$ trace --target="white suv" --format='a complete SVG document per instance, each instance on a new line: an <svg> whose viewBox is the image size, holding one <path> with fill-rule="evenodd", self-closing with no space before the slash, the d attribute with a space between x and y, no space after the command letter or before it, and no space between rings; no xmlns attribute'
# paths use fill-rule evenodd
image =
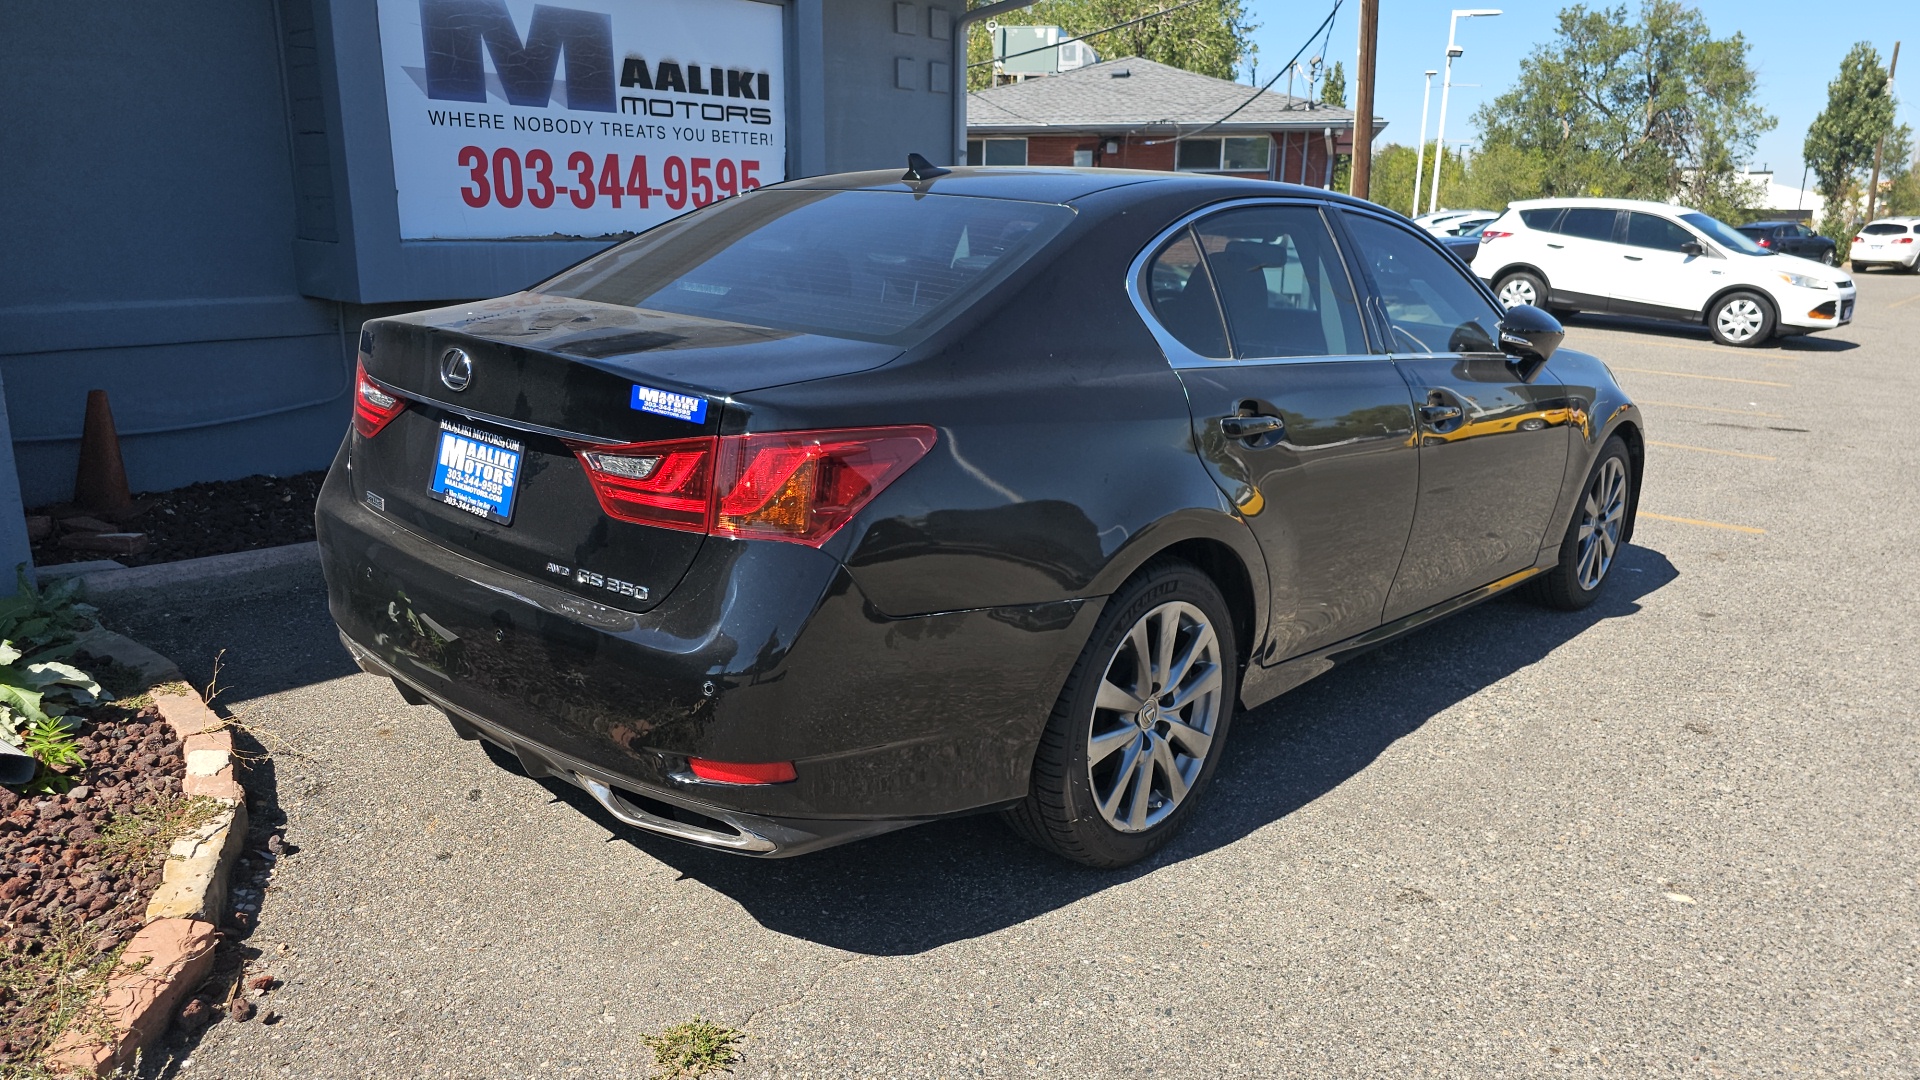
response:
<svg viewBox="0 0 1920 1080"><path fill-rule="evenodd" d="M1850 261L1855 272L1873 266L1880 266L1914 271L1920 262L1920 217L1893 217L1875 220L1863 227L1853 239Z"/></svg>
<svg viewBox="0 0 1920 1080"><path fill-rule="evenodd" d="M1483 231L1473 270L1492 284L1504 305L1531 304L1558 313L1589 311L1703 322L1721 343L1756 347L1773 337L1815 332L1847 324L1852 318L1857 290L1845 271L1803 258L1774 253L1710 216L1666 203L1609 199L1544 199L1515 202Z"/></svg>

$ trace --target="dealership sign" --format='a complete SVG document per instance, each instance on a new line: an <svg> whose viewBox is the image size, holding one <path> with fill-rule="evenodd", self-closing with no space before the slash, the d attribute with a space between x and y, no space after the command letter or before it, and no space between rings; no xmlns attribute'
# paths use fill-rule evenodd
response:
<svg viewBox="0 0 1920 1080"><path fill-rule="evenodd" d="M520 0L379 0L379 20L402 239L492 239L564 236L589 237L635 232L721 198L784 179L785 155L782 7L757 0L568 0L565 7Z"/></svg>

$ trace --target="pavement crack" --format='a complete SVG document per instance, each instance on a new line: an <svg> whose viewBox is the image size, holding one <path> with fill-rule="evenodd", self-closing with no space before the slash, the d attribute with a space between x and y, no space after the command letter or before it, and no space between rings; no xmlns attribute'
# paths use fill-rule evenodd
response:
<svg viewBox="0 0 1920 1080"><path fill-rule="evenodd" d="M826 980L844 967L871 958L863 956L856 955L847 957L830 965L820 973L804 988L789 999L775 1004L760 1006L751 1011L741 1023L741 1030L746 1031L758 1016L766 1012L781 1010L797 1004L807 998Z"/></svg>

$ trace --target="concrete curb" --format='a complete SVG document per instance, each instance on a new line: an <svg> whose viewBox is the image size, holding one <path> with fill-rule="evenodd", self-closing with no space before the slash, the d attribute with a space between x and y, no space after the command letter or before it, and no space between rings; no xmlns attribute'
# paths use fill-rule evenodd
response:
<svg viewBox="0 0 1920 1080"><path fill-rule="evenodd" d="M75 574L61 575L59 565L35 569L42 579L64 576L77 577L84 593L94 596L207 582L250 573L318 562L317 542L301 543L145 566L93 569Z"/></svg>
<svg viewBox="0 0 1920 1080"><path fill-rule="evenodd" d="M147 925L134 936L95 1004L99 1021L68 1030L49 1056L55 1068L83 1075L106 1076L133 1063L137 1055L165 1033L182 998L207 976L212 964L232 869L244 846L248 826L243 791L235 780L231 733L220 718L194 693L155 692L152 697L164 721L182 741L187 766L181 792L220 800L224 807L210 822L172 844L161 884L146 910ZM170 671L174 677L160 682L178 682L178 671L162 657L117 634L99 630L87 651L145 670ZM143 652L164 666L144 662Z"/></svg>

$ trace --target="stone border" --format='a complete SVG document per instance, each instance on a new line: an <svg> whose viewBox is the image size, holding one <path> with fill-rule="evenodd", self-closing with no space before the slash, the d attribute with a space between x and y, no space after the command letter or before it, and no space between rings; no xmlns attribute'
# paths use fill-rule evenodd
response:
<svg viewBox="0 0 1920 1080"><path fill-rule="evenodd" d="M96 596L121 592L203 582L260 571L310 563L318 565L317 541L300 543L134 567L106 566L99 560L86 563L52 565L35 569L41 579L77 577L84 593ZM61 572L67 566L75 567L75 571Z"/></svg>
<svg viewBox="0 0 1920 1080"><path fill-rule="evenodd" d="M91 1076L107 1076L128 1065L166 1031L183 997L206 977L211 968L232 869L243 848L248 828L244 793L235 778L231 731L197 695L190 692L154 692L153 699L164 721L182 741L186 767L181 793L218 799L225 807L206 825L173 843L160 885L146 911L146 925L132 937L96 1003L106 1030L69 1028L49 1055L55 1068ZM162 656L120 635L100 630L88 636L87 651L137 669L157 683L179 683L179 671Z"/></svg>

